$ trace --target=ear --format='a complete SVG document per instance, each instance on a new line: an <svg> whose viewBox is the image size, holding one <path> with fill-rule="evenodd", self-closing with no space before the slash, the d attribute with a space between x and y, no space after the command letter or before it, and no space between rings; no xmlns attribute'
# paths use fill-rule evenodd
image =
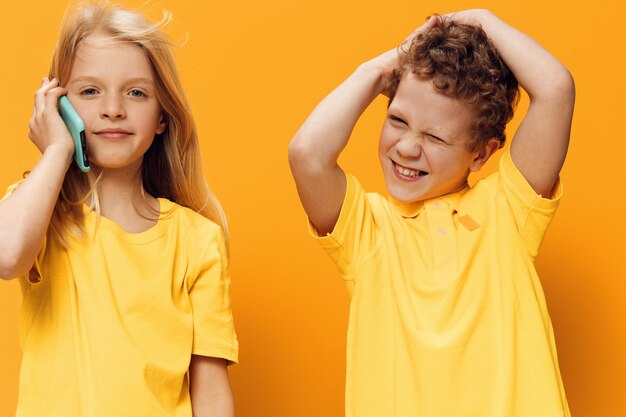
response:
<svg viewBox="0 0 626 417"><path fill-rule="evenodd" d="M168 123L167 117L162 113L161 114L157 125L156 134L161 134L166 130Z"/></svg>
<svg viewBox="0 0 626 417"><path fill-rule="evenodd" d="M500 145L500 141L496 138L490 138L486 144L482 145L480 149L477 150L474 158L470 164L470 169L473 173L479 171L482 167L495 152L499 149Z"/></svg>

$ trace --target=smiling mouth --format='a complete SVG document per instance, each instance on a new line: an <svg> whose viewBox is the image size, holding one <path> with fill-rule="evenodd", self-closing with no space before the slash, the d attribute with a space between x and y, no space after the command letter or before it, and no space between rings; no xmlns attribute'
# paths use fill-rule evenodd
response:
<svg viewBox="0 0 626 417"><path fill-rule="evenodd" d="M396 173L404 177L409 178L414 178L423 177L429 174L427 172L413 169L402 166L393 161L392 160L392 164L394 169Z"/></svg>

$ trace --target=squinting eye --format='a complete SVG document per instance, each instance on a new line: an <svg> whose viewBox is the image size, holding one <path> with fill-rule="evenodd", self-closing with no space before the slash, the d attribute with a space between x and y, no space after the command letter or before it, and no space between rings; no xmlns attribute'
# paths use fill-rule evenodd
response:
<svg viewBox="0 0 626 417"><path fill-rule="evenodd" d="M430 134L426 134L425 136L432 141L435 142L445 143L446 142L442 139L436 136Z"/></svg>
<svg viewBox="0 0 626 417"><path fill-rule="evenodd" d="M404 125L408 124L402 119L398 117L393 115L389 115L388 118L393 122L398 123Z"/></svg>
<svg viewBox="0 0 626 417"><path fill-rule="evenodd" d="M146 94L142 91L137 89L134 89L130 91L129 94L130 95L134 97L144 97L145 95Z"/></svg>

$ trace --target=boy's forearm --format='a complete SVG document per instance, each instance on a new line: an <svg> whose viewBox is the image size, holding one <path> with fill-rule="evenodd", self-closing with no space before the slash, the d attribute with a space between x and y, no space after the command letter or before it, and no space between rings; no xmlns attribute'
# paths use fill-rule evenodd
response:
<svg viewBox="0 0 626 417"><path fill-rule="evenodd" d="M372 101L381 93L385 93L394 70L398 68L402 51L398 48L394 48L360 65L354 73L324 99L314 110L296 134L290 145L290 160L293 154L304 155L312 155L321 162L334 166L339 155L348 142L352 131L361 115ZM422 31L426 30L436 24L436 19L431 16L428 20L409 35L404 42L409 42Z"/></svg>
<svg viewBox="0 0 626 417"><path fill-rule="evenodd" d="M479 24L494 44L504 62L512 72L520 84L529 95L530 103L527 113L516 132L510 148L511 156L516 166L537 194L549 197L553 192L568 149L575 96L574 82L569 72L556 58L530 37L507 24L486 10L472 10L451 14L452 19L469 24Z"/></svg>
<svg viewBox="0 0 626 417"><path fill-rule="evenodd" d="M394 70L398 68L402 51L395 48L363 64L338 87L325 98L315 109L296 134L289 146L289 162L301 202L311 222L321 235L331 233L336 225L347 189L347 181L344 173L337 163L338 157L347 144L353 129L361 115L378 94L385 93ZM411 34L407 41L435 23L435 19L431 18Z"/></svg>
<svg viewBox="0 0 626 417"><path fill-rule="evenodd" d="M382 76L374 61L370 61L363 64L340 85L318 104L295 135L289 149L304 148L309 156L320 163L334 164L348 142L353 129L362 113L381 91Z"/></svg>
<svg viewBox="0 0 626 417"><path fill-rule="evenodd" d="M487 10L476 10L475 18L495 46L503 60L515 76L520 84L529 95L531 99L540 99L544 96L550 95L558 99L562 97L564 101L568 100L567 93L569 89L573 89L573 83L567 69L551 54L532 38L506 23Z"/></svg>
<svg viewBox="0 0 626 417"><path fill-rule="evenodd" d="M61 147L51 146L46 149L41 159L32 171L13 193L0 203L0 278L13 278L27 272L31 266L40 248L42 240L46 232L70 161L67 150Z"/></svg>
<svg viewBox="0 0 626 417"><path fill-rule="evenodd" d="M315 109L297 133L289 146L289 162L301 202L311 222L321 234L329 233L334 229L346 191L345 175L337 163L338 157L347 144L353 129L363 111L382 90L382 73L376 59L362 65L345 81L325 98Z"/></svg>

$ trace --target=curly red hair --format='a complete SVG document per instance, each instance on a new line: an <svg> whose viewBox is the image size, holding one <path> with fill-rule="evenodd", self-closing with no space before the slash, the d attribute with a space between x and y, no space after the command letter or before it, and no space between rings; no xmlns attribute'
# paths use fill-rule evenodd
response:
<svg viewBox="0 0 626 417"><path fill-rule="evenodd" d="M520 94L517 80L501 59L496 49L480 26L457 23L442 16L437 16L438 21L435 26L417 35L408 46L408 50L401 55L400 66L393 73L389 89L390 104L393 99L403 76L408 73L414 74L421 79L431 80L435 89L447 96L461 100L471 105L476 113L476 118L471 128L472 139L470 149L475 150L492 138L497 138L503 147L506 138L505 129L506 125L511 119Z"/></svg>

